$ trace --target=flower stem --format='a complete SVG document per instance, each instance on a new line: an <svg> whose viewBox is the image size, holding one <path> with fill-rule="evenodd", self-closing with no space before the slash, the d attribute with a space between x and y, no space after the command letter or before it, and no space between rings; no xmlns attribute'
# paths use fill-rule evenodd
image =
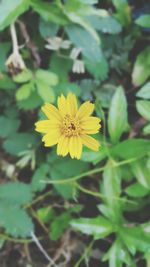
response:
<svg viewBox="0 0 150 267"><path fill-rule="evenodd" d="M13 49L13 53L18 53L19 49L17 37L15 26L15 23L12 23L10 26L10 30L12 41Z"/></svg>

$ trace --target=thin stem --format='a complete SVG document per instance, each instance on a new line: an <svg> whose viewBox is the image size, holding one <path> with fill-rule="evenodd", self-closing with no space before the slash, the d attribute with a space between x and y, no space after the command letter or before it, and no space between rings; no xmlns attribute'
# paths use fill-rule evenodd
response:
<svg viewBox="0 0 150 267"><path fill-rule="evenodd" d="M30 243L34 241L31 239L19 239L11 237L5 234L0 233L0 238L2 238L2 239L14 242L19 243Z"/></svg>
<svg viewBox="0 0 150 267"><path fill-rule="evenodd" d="M29 208L34 205L46 198L46 197L51 195L52 193L53 192L49 191L44 194L38 197L28 204L24 206L25 208Z"/></svg>
<svg viewBox="0 0 150 267"><path fill-rule="evenodd" d="M52 260L44 249L39 241L36 236L32 231L31 234L32 239L35 243L39 249L45 257L49 262L50 263L55 267L58 267L53 260Z"/></svg>
<svg viewBox="0 0 150 267"><path fill-rule="evenodd" d="M81 262L82 262L87 255L90 251L92 248L94 244L95 240L92 240L88 246L85 250L83 254L81 256L77 262L74 266L75 267L79 267Z"/></svg>
<svg viewBox="0 0 150 267"><path fill-rule="evenodd" d="M59 180L55 180L49 181L41 180L42 183L51 184L60 184L71 183L76 181L83 177L92 175L98 173L99 173L105 170L105 169L109 169L110 167L110 166L103 166L105 167L96 168L92 170L85 172L82 173L73 177L71 177L67 179ZM125 165L138 160L140 158L134 158L126 160L116 163L113 164L115 165L112 165L111 168L115 168L119 166Z"/></svg>
<svg viewBox="0 0 150 267"><path fill-rule="evenodd" d="M12 41L13 49L13 53L18 53L19 49L17 37L15 26L15 23L12 23L10 26L10 30Z"/></svg>

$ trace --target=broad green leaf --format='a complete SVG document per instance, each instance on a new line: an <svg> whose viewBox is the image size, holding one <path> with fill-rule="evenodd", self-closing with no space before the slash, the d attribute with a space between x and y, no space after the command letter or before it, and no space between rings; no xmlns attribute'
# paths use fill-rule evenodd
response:
<svg viewBox="0 0 150 267"><path fill-rule="evenodd" d="M7 75L0 73L0 89L5 90L11 90L16 88L16 86L12 79L7 76Z"/></svg>
<svg viewBox="0 0 150 267"><path fill-rule="evenodd" d="M143 129L143 134L148 135L150 134L150 124L146 125Z"/></svg>
<svg viewBox="0 0 150 267"><path fill-rule="evenodd" d="M120 196L121 192L121 173L119 167L114 167L113 165L114 163L110 161L109 161L106 166L106 168L103 173L103 181L101 185L101 191L104 196L105 196L104 201L109 208L110 208L110 212L109 217L110 218L115 221L119 221L121 218L121 211L122 205L121 207L121 202L118 201L118 197Z"/></svg>
<svg viewBox="0 0 150 267"><path fill-rule="evenodd" d="M140 97L146 99L150 99L150 82L147 82L136 94L137 97Z"/></svg>
<svg viewBox="0 0 150 267"><path fill-rule="evenodd" d="M24 69L23 71L18 74L14 76L13 75L13 80L18 83L24 83L31 80L33 76L32 72L28 69Z"/></svg>
<svg viewBox="0 0 150 267"><path fill-rule="evenodd" d="M59 95L64 94L65 96L70 92L74 93L78 98L81 94L81 88L75 83L71 83L67 82L69 83L62 83L57 86L56 85L56 90L57 96L61 96Z"/></svg>
<svg viewBox="0 0 150 267"><path fill-rule="evenodd" d="M56 55L57 54L52 54L50 64L50 70L57 74L59 78L60 83L68 82L69 78L69 72L71 71L72 65L72 61L68 59L64 58L62 58Z"/></svg>
<svg viewBox="0 0 150 267"><path fill-rule="evenodd" d="M73 160L69 158L55 158L51 163L50 167L50 171L51 179L55 181L60 180L67 179L67 177L69 182L69 178L70 178L83 172L87 170L89 166L88 164L77 160ZM75 192L75 187L74 183L69 183L68 181L68 184L66 184L54 185L54 186L61 195L66 198L71 198L75 195L76 191Z"/></svg>
<svg viewBox="0 0 150 267"><path fill-rule="evenodd" d="M20 182L9 182L1 186L0 189L0 202L7 201L7 203L11 204L20 205L18 206L29 203L32 199L32 197L31 188L29 184L27 184Z"/></svg>
<svg viewBox="0 0 150 267"><path fill-rule="evenodd" d="M34 148L37 144L37 135L29 133L16 133L8 138L3 144L3 148L4 148L6 152L12 155L18 156L20 152L24 151L28 149Z"/></svg>
<svg viewBox="0 0 150 267"><path fill-rule="evenodd" d="M69 23L67 16L63 14L62 10L61 10L54 4L50 3L46 2L48 3L38 0L31 0L31 4L33 8L33 10L37 12L45 21L49 21L59 25L65 25Z"/></svg>
<svg viewBox="0 0 150 267"><path fill-rule="evenodd" d="M46 83L43 81L36 79L36 83L37 89L39 95L42 99L44 102L48 102L53 103L55 99L55 95L52 87L51 87Z"/></svg>
<svg viewBox="0 0 150 267"><path fill-rule="evenodd" d="M70 223L73 228L80 231L85 234L90 235L91 235L95 238L93 239L98 239L103 238L107 236L111 233L115 231L115 230L111 222L105 218L101 216L99 216L95 218L81 218L72 220L71 223Z"/></svg>
<svg viewBox="0 0 150 267"><path fill-rule="evenodd" d="M104 108L109 108L110 106L111 101L114 94L116 90L117 90L115 86L111 84L107 84L107 83L103 85L99 85L97 89L98 90L94 90L94 94L95 94L97 100L100 101L101 106Z"/></svg>
<svg viewBox="0 0 150 267"><path fill-rule="evenodd" d="M36 79L41 80L41 82L48 84L46 85L54 86L58 84L58 76L54 73L48 70L38 69L36 72L35 77L36 75Z"/></svg>
<svg viewBox="0 0 150 267"><path fill-rule="evenodd" d="M150 47L146 47L137 57L135 62L132 74L132 81L135 86L139 86L143 84L147 79L150 75Z"/></svg>
<svg viewBox="0 0 150 267"><path fill-rule="evenodd" d="M28 82L30 83L27 83L18 88L18 90L16 92L16 99L19 101L26 100L31 95L32 91L33 89L34 91L34 86L32 82Z"/></svg>
<svg viewBox="0 0 150 267"><path fill-rule="evenodd" d="M14 118L9 118L4 116L0 116L0 137L4 137L2 138L7 137L13 135L18 129L20 125L20 120L16 118L12 119Z"/></svg>
<svg viewBox="0 0 150 267"><path fill-rule="evenodd" d="M0 47L0 53L1 57L0 64L0 71L6 71L7 67L6 67L5 63L7 59L8 53L10 49L11 46L9 42L2 42L1 40Z"/></svg>
<svg viewBox="0 0 150 267"><path fill-rule="evenodd" d="M34 227L34 226L30 218L26 212L15 204L13 205L3 201L4 202L0 202L0 225L5 228L7 234L9 234L15 237L25 237L30 236L31 231L33 231Z"/></svg>
<svg viewBox="0 0 150 267"><path fill-rule="evenodd" d="M113 157L117 157L121 158L126 159L138 158L147 155L150 150L150 142L149 140L139 139L129 139L122 142L121 142L112 148L110 152Z"/></svg>
<svg viewBox="0 0 150 267"><path fill-rule="evenodd" d="M142 15L137 19L136 18L135 23L140 26L145 27L150 27L150 15Z"/></svg>
<svg viewBox="0 0 150 267"><path fill-rule="evenodd" d="M17 104L20 109L28 110L32 110L42 105L43 103L43 101L36 91L34 90L35 91L31 92L30 97L26 99L21 100L23 101L18 101L18 103Z"/></svg>
<svg viewBox="0 0 150 267"><path fill-rule="evenodd" d="M149 189L150 189L150 168L146 167L148 166L146 165L144 159L143 161L139 160L141 161L134 162L131 164L131 168L133 173L135 177L138 181L140 184Z"/></svg>
<svg viewBox="0 0 150 267"><path fill-rule="evenodd" d="M128 195L131 197L138 198L143 197L149 194L150 191L139 183L137 182L135 182L135 183L129 186L125 189L125 191L127 194Z"/></svg>
<svg viewBox="0 0 150 267"><path fill-rule="evenodd" d="M89 16L88 19L92 25L95 29L104 33L115 34L120 33L122 29L121 24L114 18L108 15L108 16L103 17L95 16Z"/></svg>
<svg viewBox="0 0 150 267"><path fill-rule="evenodd" d="M117 14L116 12L115 17L123 24L121 25L127 26L128 26L128 25L131 21L131 9L129 5L127 0L112 0L112 2L114 5L117 11Z"/></svg>
<svg viewBox="0 0 150 267"><path fill-rule="evenodd" d="M127 129L128 121L127 116L128 118L127 109L127 103L126 98L124 93L124 89L122 87L118 87L112 98L112 100L110 106L108 117L108 127L109 133L111 140L113 143L117 143L119 140L123 132L124 133Z"/></svg>
<svg viewBox="0 0 150 267"><path fill-rule="evenodd" d="M32 177L31 186L32 191L36 192L37 191L43 191L41 190L45 189L46 185L46 183L43 183L40 181L44 180L45 182L48 178L47 179L47 175L49 171L49 165L45 163L46 164L41 164L39 168L35 171Z"/></svg>
<svg viewBox="0 0 150 267"><path fill-rule="evenodd" d="M49 235L51 240L55 241L59 239L67 228L68 228L69 223L71 219L71 215L69 211L65 212L64 212L60 215L56 216L50 226Z"/></svg>
<svg viewBox="0 0 150 267"><path fill-rule="evenodd" d="M79 26L75 25L72 25L65 27L65 29L69 38L76 47L80 48L82 53L88 60L92 62L92 61L96 63L96 62L100 62L102 58L102 53L101 49L99 45L92 36L91 34L84 29ZM90 43L90 47L89 45Z"/></svg>
<svg viewBox="0 0 150 267"><path fill-rule="evenodd" d="M0 5L0 31L1 31L10 24L16 20L16 18L26 11L29 7L30 0L12 0L14 1L6 0L1 0Z"/></svg>
<svg viewBox="0 0 150 267"><path fill-rule="evenodd" d="M45 21L42 19L40 19L39 25L39 29L41 36L45 39L49 38L47 37L52 37L56 36L57 33L59 29L59 26L56 24L49 22Z"/></svg>
<svg viewBox="0 0 150 267"><path fill-rule="evenodd" d="M100 60L102 61L96 62L90 61L85 58L84 61L86 67L89 72L90 73L97 79L101 80L102 81L107 79L108 75L108 71L109 69L108 64L105 58L104 57Z"/></svg>
<svg viewBox="0 0 150 267"><path fill-rule="evenodd" d="M137 101L136 102L136 108L140 115L145 118L145 119L150 121L150 101L146 100L139 100Z"/></svg>

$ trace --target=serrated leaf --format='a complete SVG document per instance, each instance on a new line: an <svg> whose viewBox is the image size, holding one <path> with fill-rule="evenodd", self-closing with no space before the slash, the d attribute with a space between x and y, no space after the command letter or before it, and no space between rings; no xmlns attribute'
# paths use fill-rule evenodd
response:
<svg viewBox="0 0 150 267"><path fill-rule="evenodd" d="M68 227L69 223L71 219L71 216L69 210L68 212L64 212L60 215L57 216L51 224L50 227L49 236L50 234L50 239L54 241L58 240L64 232Z"/></svg>
<svg viewBox="0 0 150 267"><path fill-rule="evenodd" d="M30 149L36 146L38 140L36 135L35 134L25 133L16 133L8 138L3 144L3 148L4 148L6 152L12 155L18 156L20 152Z"/></svg>
<svg viewBox="0 0 150 267"><path fill-rule="evenodd" d="M20 101L19 100L17 104L20 109L28 110L32 110L42 105L43 103L43 102L41 98L36 91L32 91L34 92L31 92L30 97L26 99L24 99Z"/></svg>
<svg viewBox="0 0 150 267"><path fill-rule="evenodd" d="M117 143L119 140L123 132L124 133L126 131L128 123L128 121L127 116L128 118L127 109L127 101L124 93L124 89L122 87L118 87L112 98L112 100L110 106L108 117L108 127L109 133L111 140L113 143Z"/></svg>
<svg viewBox="0 0 150 267"><path fill-rule="evenodd" d="M108 64L105 58L103 57L100 62L95 62L91 61L93 62L86 60L88 59L84 59L85 65L87 69L95 78L100 80L103 81L108 77L108 71L109 69Z"/></svg>
<svg viewBox="0 0 150 267"><path fill-rule="evenodd" d="M150 99L150 82L147 82L136 94L137 97L140 97L146 99Z"/></svg>
<svg viewBox="0 0 150 267"><path fill-rule="evenodd" d="M102 56L102 52L100 47L99 45L91 35L91 34L81 27L76 25L71 25L66 27L65 28L65 29L69 38L76 47L80 48L83 55L89 60L94 62L98 62L101 61ZM90 47L89 45L90 43Z"/></svg>
<svg viewBox="0 0 150 267"><path fill-rule="evenodd" d="M90 218L85 218L75 219L70 222L71 226L77 230L81 231L83 233L89 235L91 235L95 238L93 239L98 239L103 238L107 236L114 231L114 229L112 223L108 220L101 216L97 216L99 217L88 219Z"/></svg>
<svg viewBox="0 0 150 267"><path fill-rule="evenodd" d="M150 150L150 142L149 140L139 139L129 139L122 142L121 142L112 148L110 152L113 157L117 157L125 159L136 158L138 158L146 155Z"/></svg>
<svg viewBox="0 0 150 267"><path fill-rule="evenodd" d="M36 192L37 191L41 191L46 187L46 183L42 183L41 181L43 180L46 181L47 179L47 174L49 171L49 166L46 164L41 164L39 168L35 171L32 177L31 185L32 191Z"/></svg>
<svg viewBox="0 0 150 267"><path fill-rule="evenodd" d="M39 95L42 99L44 102L48 102L53 103L55 99L55 95L52 87L49 86L49 85L42 81L37 79L36 82L37 90Z"/></svg>
<svg viewBox="0 0 150 267"><path fill-rule="evenodd" d="M16 20L17 17L26 11L29 7L30 0L12 0L14 1L6 0L1 0L0 7L0 31L1 31L6 27Z"/></svg>
<svg viewBox="0 0 150 267"><path fill-rule="evenodd" d="M0 203L0 225L5 228L6 232L7 233L13 236L18 237L25 237L30 236L31 231L33 231L34 227L32 222L30 218L27 213L16 205L14 205L6 203L4 201Z"/></svg>
<svg viewBox="0 0 150 267"><path fill-rule="evenodd" d="M0 137L7 137L14 134L18 129L20 125L20 120L15 118L13 119L14 118L9 118L4 116L0 116Z"/></svg>
<svg viewBox="0 0 150 267"><path fill-rule="evenodd" d="M35 72L37 73L35 74L37 79L46 84L50 86L54 86L58 84L58 76L54 73L50 71L41 69L39 69Z"/></svg>
<svg viewBox="0 0 150 267"><path fill-rule="evenodd" d="M136 108L140 115L147 120L149 120L150 122L150 101L146 100L139 100L137 101L136 102Z"/></svg>
<svg viewBox="0 0 150 267"><path fill-rule="evenodd" d="M135 23L140 26L144 27L148 27L146 28L150 27L150 15L142 15L137 19L136 18Z"/></svg>
<svg viewBox="0 0 150 267"><path fill-rule="evenodd" d="M150 74L150 47L146 47L137 57L135 62L132 74L132 81L135 86L139 86L143 84L146 81Z"/></svg>
<svg viewBox="0 0 150 267"><path fill-rule="evenodd" d="M4 201L4 200L11 204L21 205L26 204L32 200L32 196L31 189L30 185L24 183L18 182L10 182L3 185L1 185L0 190L0 202Z"/></svg>
<svg viewBox="0 0 150 267"><path fill-rule="evenodd" d="M32 81L31 83L27 83L18 88L17 92L16 93L16 98L19 102L20 101L27 99L30 95L33 89L34 89Z"/></svg>
<svg viewBox="0 0 150 267"><path fill-rule="evenodd" d="M28 69L24 69L23 71L18 74L14 76L13 75L13 80L18 83L24 83L31 80L33 76L31 71Z"/></svg>

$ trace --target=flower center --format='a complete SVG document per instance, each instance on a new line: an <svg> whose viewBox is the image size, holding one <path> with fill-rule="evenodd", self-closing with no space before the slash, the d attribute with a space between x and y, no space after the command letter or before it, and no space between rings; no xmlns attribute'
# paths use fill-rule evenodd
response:
<svg viewBox="0 0 150 267"><path fill-rule="evenodd" d="M66 114L64 118L62 123L61 130L62 134L63 134L67 137L76 136L80 134L81 130L80 125L78 120L72 117L68 114Z"/></svg>

